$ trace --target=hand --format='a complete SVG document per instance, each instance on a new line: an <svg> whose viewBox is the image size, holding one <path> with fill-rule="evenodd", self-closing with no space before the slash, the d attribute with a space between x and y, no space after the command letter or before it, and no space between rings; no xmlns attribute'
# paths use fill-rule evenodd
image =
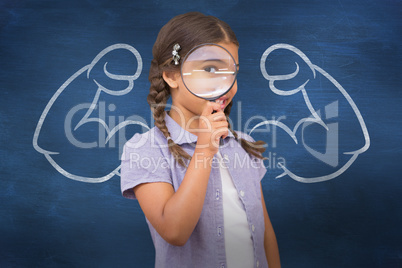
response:
<svg viewBox="0 0 402 268"><path fill-rule="evenodd" d="M196 148L199 148L205 150L212 155L214 155L218 152L219 148L220 138L224 138L228 136L228 123L226 117L224 113L220 108L220 104L213 102L208 102L199 118L198 125L197 134L198 138ZM216 113L212 113L215 109Z"/></svg>

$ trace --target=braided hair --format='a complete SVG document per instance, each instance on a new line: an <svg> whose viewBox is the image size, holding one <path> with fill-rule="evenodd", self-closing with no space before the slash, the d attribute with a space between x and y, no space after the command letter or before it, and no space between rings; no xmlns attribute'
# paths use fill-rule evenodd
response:
<svg viewBox="0 0 402 268"><path fill-rule="evenodd" d="M224 41L233 43L239 47L239 44L235 35L229 25L215 17L211 16L207 16L198 12L189 12L172 18L160 31L153 47L153 56L149 73L150 89L147 100L153 114L155 124L161 131L168 141L168 146L171 153L177 162L184 167L186 166L185 160L190 160L192 157L170 138L170 133L166 125L165 118L165 108L168 100L171 94L170 88L163 78L163 72L180 72L179 65L175 65L172 61L172 49L175 43L179 43L181 47L180 53L183 55L187 54L190 49L202 43L218 43ZM265 150L264 146L266 143L262 141L251 142L241 138L239 139L237 134L232 128L228 119L229 125L228 128L240 143L243 149L248 153L260 159L266 159L261 155ZM226 107L224 111L227 118L229 117L230 111L234 101L231 101Z"/></svg>

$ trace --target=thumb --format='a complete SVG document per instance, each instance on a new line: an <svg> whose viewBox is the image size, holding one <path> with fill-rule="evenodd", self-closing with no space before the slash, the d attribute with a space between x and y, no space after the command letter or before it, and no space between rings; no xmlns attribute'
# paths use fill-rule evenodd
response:
<svg viewBox="0 0 402 268"><path fill-rule="evenodd" d="M206 116L212 114L212 113L214 110L219 111L220 109L220 104L219 104L215 102L208 101L202 113L202 115Z"/></svg>

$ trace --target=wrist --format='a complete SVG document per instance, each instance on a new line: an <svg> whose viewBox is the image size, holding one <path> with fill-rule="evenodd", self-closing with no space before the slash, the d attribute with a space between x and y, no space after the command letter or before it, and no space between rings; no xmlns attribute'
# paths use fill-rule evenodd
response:
<svg viewBox="0 0 402 268"><path fill-rule="evenodd" d="M212 157L217 153L217 150L214 150L214 148L208 144L201 144L197 142L196 146L195 147L194 154L196 154L196 152L199 156Z"/></svg>
<svg viewBox="0 0 402 268"><path fill-rule="evenodd" d="M219 142L215 145L211 142L210 138L205 140L204 140L200 138L197 141L195 148L195 152L203 153L207 156L211 156L212 157L218 152L219 148Z"/></svg>
<svg viewBox="0 0 402 268"><path fill-rule="evenodd" d="M196 167L199 166L207 167L212 165L212 162L215 154L206 148L196 148L192 157L192 158L195 162Z"/></svg>

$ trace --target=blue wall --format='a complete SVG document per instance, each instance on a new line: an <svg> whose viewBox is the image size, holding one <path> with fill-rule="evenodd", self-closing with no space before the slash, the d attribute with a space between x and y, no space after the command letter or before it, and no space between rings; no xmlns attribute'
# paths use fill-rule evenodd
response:
<svg viewBox="0 0 402 268"><path fill-rule="evenodd" d="M401 104L402 100L401 81L401 1L311 1L205 1L195 4L185 1L0 1L0 266L5 267L153 267L154 250L143 214L137 202L121 198L119 177L113 173L118 166L121 147L126 139L154 125L146 98L149 86L147 76L152 57L151 49L160 28L174 15L194 10L217 16L230 24L237 35L240 43L240 72L238 78L239 88L231 114L234 129L248 132L259 123L266 123L256 128L251 135L268 143L266 152L268 172L262 182L267 207L277 236L283 267L402 267L402 213L400 197L402 193ZM105 129L97 122L86 122L69 136L65 131L66 122L74 126L83 118L98 89L95 80L116 95L101 92L96 106L89 118L103 118L110 129L127 119L138 122L121 129L105 144ZM262 63L268 76L294 73L298 62L299 72L295 78L273 83L281 91L275 92L261 70L261 60L265 51L274 44L289 44L270 53ZM120 96L129 83L106 77L103 68L106 61L108 72L120 75L134 75L137 70L142 71L140 76L128 79L134 82L132 90ZM126 48L112 49L95 63L95 56L114 44L127 44ZM301 91L286 96L282 94L297 88L308 80L304 90L308 95L308 102ZM323 122L304 123L294 128L302 118L314 118L314 111ZM93 147L86 149L77 147L72 138L80 142ZM278 163L285 163L288 173L278 179L283 170Z"/></svg>

